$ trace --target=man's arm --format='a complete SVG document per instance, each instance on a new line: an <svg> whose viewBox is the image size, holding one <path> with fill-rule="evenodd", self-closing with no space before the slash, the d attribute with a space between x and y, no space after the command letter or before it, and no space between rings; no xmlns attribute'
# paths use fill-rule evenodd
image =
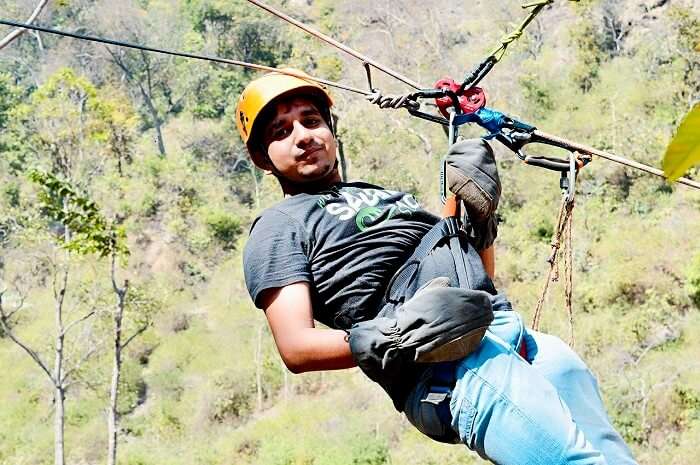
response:
<svg viewBox="0 0 700 465"><path fill-rule="evenodd" d="M478 252L483 263L485 271L491 279L494 279L495 271L495 247L496 246L492 245Z"/></svg>
<svg viewBox="0 0 700 465"><path fill-rule="evenodd" d="M281 288L267 289L261 296L261 302L279 352L287 368L294 373L313 371L348 368L356 366L343 330L315 328L309 283L299 282Z"/></svg>

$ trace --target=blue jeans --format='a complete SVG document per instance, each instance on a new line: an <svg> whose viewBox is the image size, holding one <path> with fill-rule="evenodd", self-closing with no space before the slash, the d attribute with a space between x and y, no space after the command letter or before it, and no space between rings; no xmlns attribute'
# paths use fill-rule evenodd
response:
<svg viewBox="0 0 700 465"><path fill-rule="evenodd" d="M500 465L628 465L636 463L624 442L609 421L594 377L580 358L562 341L556 337L524 329L520 315L513 311L495 311L495 318L479 348L467 357L457 362L456 382L450 402L453 428L458 431L461 442L484 458ZM409 420L421 429L430 427L438 418L420 413L420 400L430 388L430 378L423 379L409 397L405 410ZM517 352L522 339L526 342L528 361L524 360Z"/></svg>

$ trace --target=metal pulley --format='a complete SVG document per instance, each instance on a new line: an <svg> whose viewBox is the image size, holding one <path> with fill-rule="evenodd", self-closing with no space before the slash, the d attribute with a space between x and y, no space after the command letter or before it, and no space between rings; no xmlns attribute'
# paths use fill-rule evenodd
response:
<svg viewBox="0 0 700 465"><path fill-rule="evenodd" d="M436 104L444 117L449 119L449 115L448 108L455 108L457 102L462 113L469 114L477 111L486 105L486 96L482 88L478 87L472 87L465 90L460 94L458 94L460 90L460 84L456 82L451 77L445 77L434 83L434 88L449 92L453 95L447 95L435 99Z"/></svg>

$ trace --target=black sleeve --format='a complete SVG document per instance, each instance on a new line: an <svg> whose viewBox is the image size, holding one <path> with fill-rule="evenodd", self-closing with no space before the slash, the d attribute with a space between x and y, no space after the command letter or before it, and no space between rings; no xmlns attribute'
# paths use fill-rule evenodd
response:
<svg viewBox="0 0 700 465"><path fill-rule="evenodd" d="M311 282L311 273L307 253L309 249L309 242L308 235L302 224L298 221L284 213L270 208L262 214L252 225L250 235L244 250L243 261L246 285L251 297L258 308L262 308L258 300L262 291L267 289L282 287L297 282Z"/></svg>

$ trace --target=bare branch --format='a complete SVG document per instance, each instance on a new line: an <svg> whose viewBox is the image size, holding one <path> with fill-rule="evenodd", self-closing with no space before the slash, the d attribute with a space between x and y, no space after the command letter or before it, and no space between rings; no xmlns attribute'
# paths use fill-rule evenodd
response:
<svg viewBox="0 0 700 465"><path fill-rule="evenodd" d="M94 310L92 310L86 314L80 318L79 318L65 326L61 333L61 336L65 336L71 328L94 315L97 312Z"/></svg>
<svg viewBox="0 0 700 465"><path fill-rule="evenodd" d="M53 384L56 385L57 383L47 366L37 352L36 352L16 336L7 323L6 314L2 311L2 307L0 305L0 325L8 337L26 352L45 373Z"/></svg>
<svg viewBox="0 0 700 465"><path fill-rule="evenodd" d="M1 50L22 34L28 31L26 28L17 28L5 36L0 42L0 50ZM40 0L39 4L38 4L33 12L26 22L26 24L32 24L44 8L48 3L48 0Z"/></svg>
<svg viewBox="0 0 700 465"><path fill-rule="evenodd" d="M60 381L60 385L66 389L71 383L66 383L72 374L79 370L83 364L85 362L96 353L100 346L99 344L96 344L89 349L89 350L85 352L78 362L72 367L66 370L63 376Z"/></svg>
<svg viewBox="0 0 700 465"><path fill-rule="evenodd" d="M0 313L9 326L9 320L18 312L24 308L24 304L27 296L23 294L15 282L14 287L16 292L19 297L19 302L15 306L14 310L10 311L5 311L3 304L3 298L8 289L0 290Z"/></svg>
<svg viewBox="0 0 700 465"><path fill-rule="evenodd" d="M120 346L120 350L122 350L126 348L135 338L146 330L150 325L150 323L146 323L133 334Z"/></svg>

